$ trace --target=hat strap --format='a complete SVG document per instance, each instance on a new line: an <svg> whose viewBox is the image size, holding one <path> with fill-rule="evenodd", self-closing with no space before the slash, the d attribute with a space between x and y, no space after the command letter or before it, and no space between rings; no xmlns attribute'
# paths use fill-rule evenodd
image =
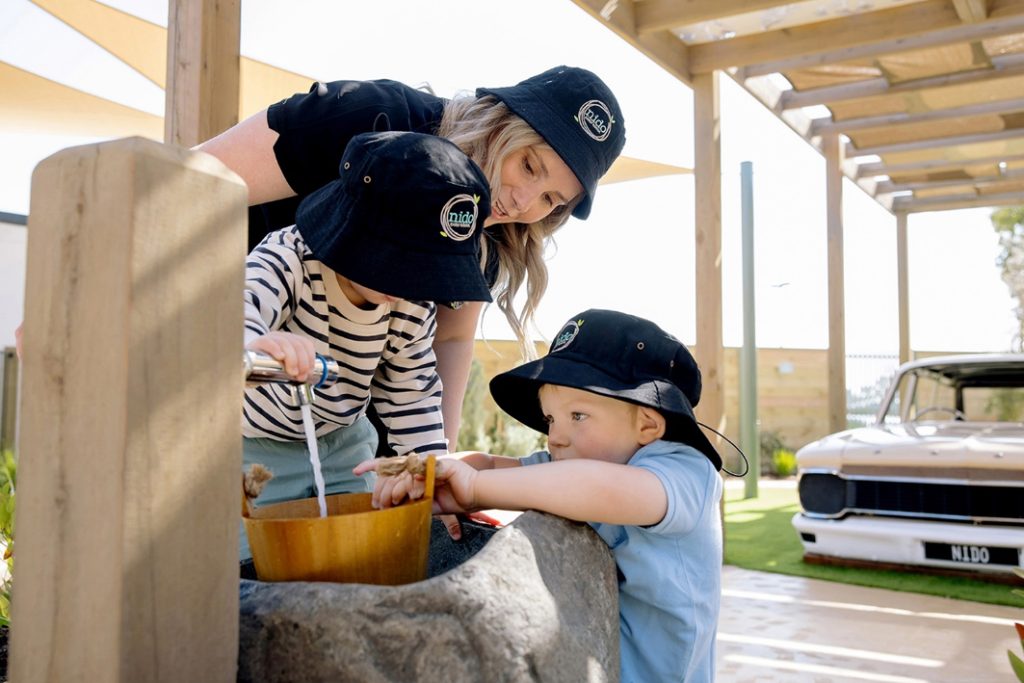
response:
<svg viewBox="0 0 1024 683"><path fill-rule="evenodd" d="M748 459L744 452L731 440L722 433L703 423L695 420L699 427L709 430L723 439L730 444L742 458L744 466L743 471L739 473L733 472L726 468L723 461L722 470L727 474L737 477L744 477L750 470L750 464Z"/></svg>

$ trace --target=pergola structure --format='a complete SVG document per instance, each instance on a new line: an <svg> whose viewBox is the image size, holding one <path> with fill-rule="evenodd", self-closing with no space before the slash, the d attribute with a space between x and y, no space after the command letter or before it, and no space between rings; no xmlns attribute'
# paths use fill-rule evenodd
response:
<svg viewBox="0 0 1024 683"><path fill-rule="evenodd" d="M238 466L237 409L242 379L227 360L235 354L242 315L230 298L210 297L197 283L214 281L226 288L242 280L241 263L227 256L243 249L245 190L239 179L207 156L182 151L234 125L243 109L247 63L240 55L240 0L171 0L166 36L164 146L132 139L54 155L37 169L32 220L51 238L29 243L32 305L25 316L27 347L23 377L29 386L23 427L18 529L22 596L13 603L20 619L12 644L14 673L21 681L80 677L108 681L168 680L186 664L207 680L233 680L237 641L237 568L231 532L237 525ZM734 78L820 151L826 160L829 291L830 416L834 426L845 425L842 187L844 173L897 215L901 357L909 356L906 221L909 212L1024 202L1024 88L1024 0L814 0L793 5L773 0L574 0L695 90L697 351L706 376L700 416L708 424L721 425L723 405L719 71ZM88 12L101 11L93 0L33 0L86 22ZM230 224L214 236L205 227L213 214ZM119 27L93 23L113 46ZM825 105L828 116L807 115L815 105ZM153 481L154 470L173 476L174 481ZM133 249L107 250L106 244L130 244ZM97 387L115 388L97 402Z"/></svg>
<svg viewBox="0 0 1024 683"><path fill-rule="evenodd" d="M895 216L897 234L899 353L901 363L910 359L907 259L907 215L918 212L1024 203L1024 0L691 0L573 0L579 6L691 88L695 98L696 249L697 253L697 348L702 368L722 367L719 73L726 73L826 158L829 342L829 420L833 432L846 427L842 178L849 178ZM723 409L721 377L713 372L706 379L701 406L705 420L720 417Z"/></svg>

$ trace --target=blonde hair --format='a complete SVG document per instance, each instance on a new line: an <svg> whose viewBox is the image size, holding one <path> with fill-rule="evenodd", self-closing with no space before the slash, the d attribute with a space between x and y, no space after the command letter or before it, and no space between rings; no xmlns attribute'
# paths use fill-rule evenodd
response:
<svg viewBox="0 0 1024 683"><path fill-rule="evenodd" d="M581 197L576 197L566 205L557 208L542 220L530 224L518 223L502 224L499 230L489 230L498 259L498 277L492 291L496 303L513 329L525 358L532 359L537 355L529 331L536 309L548 285L548 273L543 250L554 232L566 222ZM533 128L498 99L490 95L479 98L464 95L453 99L446 104L437 135L449 139L480 166L489 180L492 194L496 194L501 188L501 166L507 156L525 147L541 147L551 149ZM516 312L512 301L525 281L527 298L521 311ZM485 268L491 243L482 239L481 268Z"/></svg>

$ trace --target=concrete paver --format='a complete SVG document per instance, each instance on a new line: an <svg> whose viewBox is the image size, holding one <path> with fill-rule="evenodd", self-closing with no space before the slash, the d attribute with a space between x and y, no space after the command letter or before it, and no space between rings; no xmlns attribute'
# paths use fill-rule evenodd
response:
<svg viewBox="0 0 1024 683"><path fill-rule="evenodd" d="M1013 621L1024 621L1024 610L1006 607L752 571L726 565L723 569L723 590L717 654L719 683L754 683L783 681L787 683L842 683L860 681L887 683L1001 683L1015 680L1007 658L1007 649L1020 654L1021 646L1014 629Z"/></svg>

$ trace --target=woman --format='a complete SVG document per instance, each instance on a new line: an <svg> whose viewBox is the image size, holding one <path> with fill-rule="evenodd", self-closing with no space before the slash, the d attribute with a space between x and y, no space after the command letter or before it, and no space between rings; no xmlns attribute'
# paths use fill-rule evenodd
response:
<svg viewBox="0 0 1024 683"><path fill-rule="evenodd" d="M294 223L294 209L303 197L338 177L339 160L350 138L358 133L389 130L429 133L450 139L483 169L491 184L492 204L480 261L497 302L529 358L534 356L527 329L548 282L543 253L546 240L572 215L584 220L589 214L597 183L621 151L625 141L623 117L613 94L595 74L580 68L559 66L509 87L477 90L475 95L446 100L391 80L315 83L310 90L270 106L197 148L220 159L248 183L251 205L263 205L261 211L250 212L250 247L269 230ZM438 307L434 349L444 389L442 408L446 436L452 446L456 445L464 394L472 360L474 336L483 303L448 302ZM516 311L512 300L525 282L528 295L521 311Z"/></svg>

